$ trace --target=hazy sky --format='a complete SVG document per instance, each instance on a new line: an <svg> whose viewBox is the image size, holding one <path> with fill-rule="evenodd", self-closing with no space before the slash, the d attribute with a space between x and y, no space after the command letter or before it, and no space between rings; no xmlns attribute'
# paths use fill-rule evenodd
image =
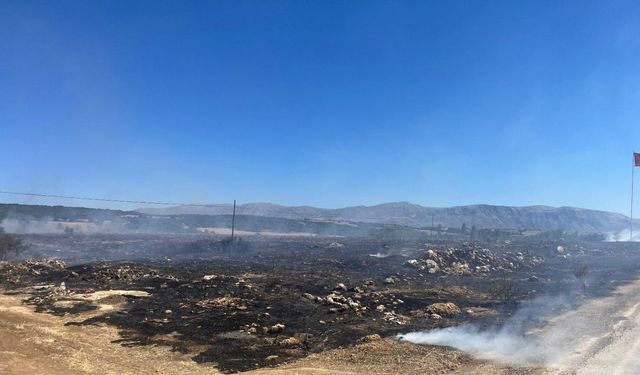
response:
<svg viewBox="0 0 640 375"><path fill-rule="evenodd" d="M0 190L181 202L268 201L284 204L332 207L406 200L432 207L480 203L514 205L569 205L628 213L632 149L640 149L640 3L632 1L254 1L0 1ZM20 198L0 195L0 202L52 203L123 208L114 204Z"/></svg>

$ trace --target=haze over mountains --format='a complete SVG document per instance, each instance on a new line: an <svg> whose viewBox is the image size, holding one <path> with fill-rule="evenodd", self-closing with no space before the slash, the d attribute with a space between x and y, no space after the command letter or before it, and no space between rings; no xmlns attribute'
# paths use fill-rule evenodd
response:
<svg viewBox="0 0 640 375"><path fill-rule="evenodd" d="M476 225L480 228L503 228L553 230L558 229L583 232L611 232L625 230L629 225L629 218L625 215L603 211L569 207L529 206L520 207L488 205L480 205L458 206L446 208L432 208L406 202L394 202L370 206L358 206L333 209L327 209L308 206L285 206L268 203L250 203L237 206L237 214L295 219L340 220L358 222L397 224L420 227L442 224L443 226L458 227L464 224L468 226ZM138 212L155 215L181 215L188 214L211 215L223 215L232 213L232 204L216 204L207 206L180 206L161 208L140 208Z"/></svg>
<svg viewBox="0 0 640 375"><path fill-rule="evenodd" d="M389 225L422 228L441 225L446 228L459 228L464 224L469 228L475 225L479 229L519 229L575 231L585 233L619 233L629 228L629 218L621 214L580 208L537 206L516 207L488 205L475 205L440 208L426 207L406 202L397 202L370 206L358 206L333 209L328 209L305 206L288 207L269 203L250 203L237 206L237 228L244 230L284 232L304 232L333 235L363 235L383 225ZM91 231L114 231L193 232L198 228L215 227L230 227L232 204L217 204L205 206L181 206L157 208L143 208L133 211L125 211L76 207L11 204L0 204L0 226L25 232L25 228L49 231L60 231L71 222L85 222ZM634 220L634 226L640 229L640 220Z"/></svg>

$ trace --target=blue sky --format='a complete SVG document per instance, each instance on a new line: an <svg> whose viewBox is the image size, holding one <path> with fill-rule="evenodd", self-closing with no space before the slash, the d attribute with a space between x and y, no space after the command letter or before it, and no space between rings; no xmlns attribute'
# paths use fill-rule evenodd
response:
<svg viewBox="0 0 640 375"><path fill-rule="evenodd" d="M640 5L636 2L540 1L182 1L4 1L0 6L0 190L177 202L269 201L282 204L333 207L405 200L429 206L487 204L576 206L628 213L631 151L640 147ZM131 206L0 196L0 202L42 203L126 208Z"/></svg>

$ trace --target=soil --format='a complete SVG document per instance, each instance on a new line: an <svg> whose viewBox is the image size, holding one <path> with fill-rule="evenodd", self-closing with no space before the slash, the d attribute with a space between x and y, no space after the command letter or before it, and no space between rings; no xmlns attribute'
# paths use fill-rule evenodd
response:
<svg viewBox="0 0 640 375"><path fill-rule="evenodd" d="M569 293L579 305L584 299L602 297L636 277L640 259L640 251L634 244L612 243L475 243L379 241L370 239L266 238L229 245L217 238L192 237L102 236L30 236L25 239L32 244L31 255L63 259L71 265L41 261L0 264L0 282L6 293L0 301L0 367L2 373L78 373L233 373L243 371L259 373L514 373L540 373L542 369L520 369L477 360L452 349L409 344L393 339L398 334L472 322L486 326L499 325L517 309L518 301L546 294ZM428 260L428 248L444 255L440 259L472 265L470 272L459 272L456 265L435 273L406 264L409 259ZM428 306L434 303L455 303L462 312L436 319L430 318ZM587 289L573 275L577 264L588 266ZM383 340L360 344L359 339L372 334L382 335ZM486 247L492 256L478 256ZM329 303L332 296L344 302Z"/></svg>
<svg viewBox="0 0 640 375"><path fill-rule="evenodd" d="M116 327L107 325L79 326L71 324L77 317L60 317L33 312L33 308L22 305L23 295L0 295L0 373L5 374L115 374L182 374L186 373L213 374L220 373L212 366L198 365L188 356L170 350L169 346L128 347L117 344L121 338Z"/></svg>

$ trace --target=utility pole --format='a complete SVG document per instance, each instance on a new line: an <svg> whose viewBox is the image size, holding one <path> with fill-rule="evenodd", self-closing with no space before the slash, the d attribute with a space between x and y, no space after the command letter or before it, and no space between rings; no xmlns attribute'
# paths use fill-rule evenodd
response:
<svg viewBox="0 0 640 375"><path fill-rule="evenodd" d="M636 167L640 167L640 153L633 152L632 170L631 179L631 193L630 216L630 226L629 241L633 241L633 215L634 193L634 172Z"/></svg>
<svg viewBox="0 0 640 375"><path fill-rule="evenodd" d="M231 239L233 243L234 235L235 223L236 205L236 200L234 200L233 203L233 213L232 218L231 235Z"/></svg>
<svg viewBox="0 0 640 375"><path fill-rule="evenodd" d="M432 218L431 223L431 235L433 238L434 232L434 213L432 213L431 218Z"/></svg>

